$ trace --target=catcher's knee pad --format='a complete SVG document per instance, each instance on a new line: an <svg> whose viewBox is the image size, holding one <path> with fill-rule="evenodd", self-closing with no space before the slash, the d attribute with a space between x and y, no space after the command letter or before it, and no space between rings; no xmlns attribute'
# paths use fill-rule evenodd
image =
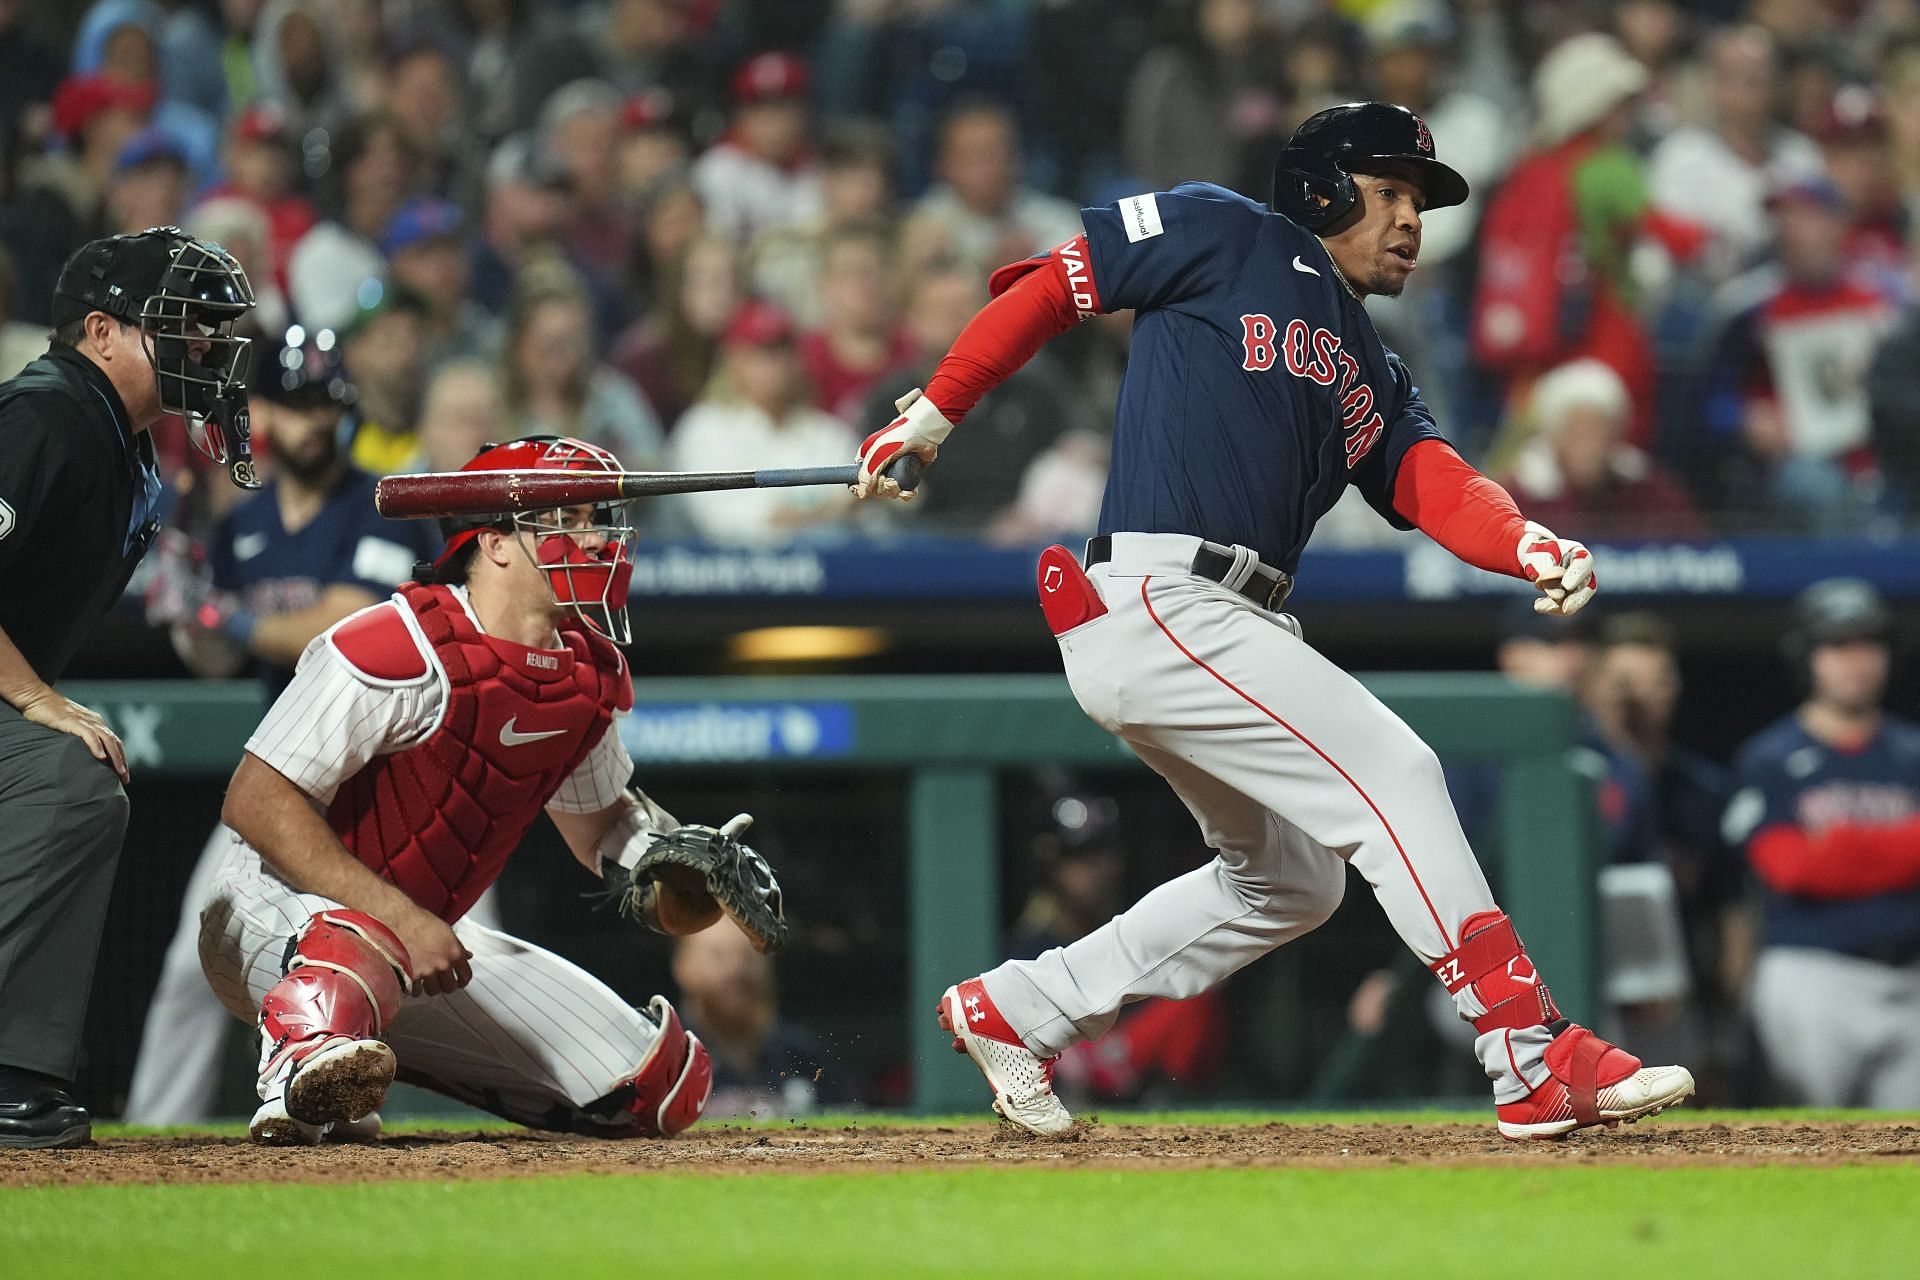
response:
<svg viewBox="0 0 1920 1280"><path fill-rule="evenodd" d="M608 1096L633 1117L636 1130L648 1137L671 1137L691 1126L701 1117L712 1090L713 1063L702 1041L684 1028L676 1011L664 997L655 995L646 1009L660 1029L634 1073Z"/></svg>
<svg viewBox="0 0 1920 1280"><path fill-rule="evenodd" d="M1547 1025L1561 1018L1545 982L1526 953L1509 918L1499 911L1476 912L1463 923L1461 944L1430 967L1451 995L1470 987L1482 1011L1471 1019L1478 1033L1506 1028L1518 1029Z"/></svg>
<svg viewBox="0 0 1920 1280"><path fill-rule="evenodd" d="M285 976L265 995L259 1015L264 1044L262 1075L271 1075L289 1056L297 1056L303 1048L337 1036L377 1037L398 1011L411 978L410 962L403 944L388 927L365 913L341 909L316 912L289 941Z"/></svg>

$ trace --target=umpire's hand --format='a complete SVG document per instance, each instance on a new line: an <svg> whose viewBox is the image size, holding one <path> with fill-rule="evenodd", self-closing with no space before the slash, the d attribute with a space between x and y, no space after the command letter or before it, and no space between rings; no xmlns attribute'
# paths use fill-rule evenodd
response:
<svg viewBox="0 0 1920 1280"><path fill-rule="evenodd" d="M16 708L26 720L81 738L96 758L110 765L124 784L129 778L123 744L100 714L67 698L50 686L42 686L42 690L16 703Z"/></svg>

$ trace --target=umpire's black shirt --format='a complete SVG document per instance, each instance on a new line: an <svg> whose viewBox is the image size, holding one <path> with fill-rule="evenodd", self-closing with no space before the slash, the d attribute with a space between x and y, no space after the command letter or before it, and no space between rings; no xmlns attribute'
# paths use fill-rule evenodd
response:
<svg viewBox="0 0 1920 1280"><path fill-rule="evenodd" d="M15 378L0 385L0 626L44 682L56 681L94 624L116 601L157 530L153 518L161 487L150 435L135 431L107 374L78 352L57 342Z"/></svg>

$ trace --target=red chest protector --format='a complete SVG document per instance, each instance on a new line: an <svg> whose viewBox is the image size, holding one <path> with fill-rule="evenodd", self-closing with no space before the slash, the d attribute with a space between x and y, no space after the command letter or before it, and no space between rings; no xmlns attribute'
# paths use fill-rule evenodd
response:
<svg viewBox="0 0 1920 1280"><path fill-rule="evenodd" d="M376 759L342 786L327 813L329 825L360 861L448 923L459 919L497 878L510 854L561 784L599 742L615 712L631 706L632 688L623 659L612 644L570 620L560 628L565 650L532 649L482 634L449 588L407 584L401 589L448 680L443 721L422 743ZM373 633L405 629L392 609L378 609L342 628L336 643L353 660L355 647L391 651L400 637ZM368 629L358 636L347 634L358 625ZM409 634L403 642L418 654Z"/></svg>

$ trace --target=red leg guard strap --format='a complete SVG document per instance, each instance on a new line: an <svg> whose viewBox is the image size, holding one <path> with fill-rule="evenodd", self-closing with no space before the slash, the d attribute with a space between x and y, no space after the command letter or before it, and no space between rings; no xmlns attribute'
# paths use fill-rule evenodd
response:
<svg viewBox="0 0 1920 1280"><path fill-rule="evenodd" d="M1471 985L1486 1012L1473 1021L1480 1033L1501 1029L1516 1029L1546 1025L1561 1018L1547 987L1533 965L1508 918L1501 912L1482 912L1471 917L1463 924L1461 944L1430 967L1451 995Z"/></svg>
<svg viewBox="0 0 1920 1280"><path fill-rule="evenodd" d="M1572 1027L1564 1034L1569 1041L1565 1080L1569 1101L1575 1120L1581 1125L1593 1125L1600 1121L1597 1094L1600 1087L1599 1072L1601 1061L1612 1046L1584 1028Z"/></svg>

